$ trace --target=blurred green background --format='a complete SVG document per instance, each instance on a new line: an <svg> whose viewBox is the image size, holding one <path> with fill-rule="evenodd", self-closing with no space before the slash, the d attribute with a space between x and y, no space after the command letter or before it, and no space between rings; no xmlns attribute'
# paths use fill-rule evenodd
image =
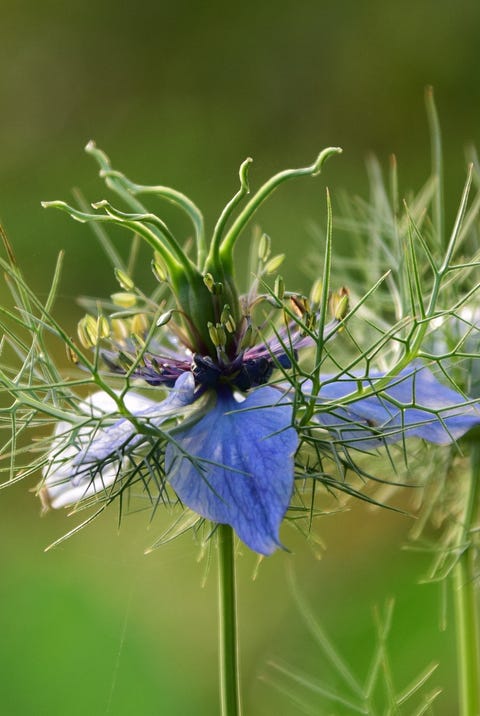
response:
<svg viewBox="0 0 480 716"><path fill-rule="evenodd" d="M429 170L429 139L423 104L424 85L433 84L443 128L449 193L454 207L464 179L464 147L479 142L480 4L474 0L419 0L415 2L291 1L235 3L176 1L70 3L3 1L0 28L0 216L31 284L44 296L58 250L68 252L57 314L73 334L80 311L74 302L77 294L106 295L116 287L111 271L88 229L40 207L40 200L67 199L77 185L91 201L106 197L92 160L82 150L91 137L112 156L113 164L139 183L166 183L189 194L203 209L209 226L237 186L237 169L243 158L253 155L252 186L284 167L308 165L324 145L342 145L345 154L329 162L321 179L282 188L258 218L279 250L309 248L312 222L323 226L326 182L333 192L367 193L364 157L374 151L385 166L390 152L398 155L402 188L419 187ZM169 714L217 714L216 687L215 576L213 570L202 588L205 565L197 562L190 535L146 557L142 553L166 525L165 517L132 516L124 521L119 533L113 512L47 555L42 548L74 525L62 513L39 518L39 505L25 483L1 493L0 672L0 712L13 716ZM333 639L362 676L373 647L372 607L392 595L397 599L392 636L392 663L397 684L402 687L430 661L442 663L431 685L445 687L434 713L450 715L456 711L452 632L439 632L440 594L436 587L416 585L426 566L419 557L401 550L411 524L407 518L353 504L349 512L320 520L316 528L328 547L320 562L290 529L282 535L294 554L279 553L264 563L256 580L251 579L256 561L248 554L240 561L240 619L245 715L302 714L268 683L269 661L282 661L323 679L326 668L293 604L285 574L293 562L297 582ZM285 275L301 289L306 279L291 260ZM319 714L344 713L321 706L305 694ZM0 285L0 300L7 301L6 288Z"/></svg>

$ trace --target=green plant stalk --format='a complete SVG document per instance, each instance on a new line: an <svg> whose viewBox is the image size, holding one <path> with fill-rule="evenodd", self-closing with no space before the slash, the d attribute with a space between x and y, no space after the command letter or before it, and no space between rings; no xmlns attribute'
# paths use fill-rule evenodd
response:
<svg viewBox="0 0 480 716"><path fill-rule="evenodd" d="M241 716L239 682L237 628L234 541L233 531L230 525L219 524L217 528L218 544L219 579L218 583L219 611L219 666L220 686L221 716Z"/></svg>
<svg viewBox="0 0 480 716"><path fill-rule="evenodd" d="M473 447L471 462L472 467L466 500L459 545L461 553L453 572L454 602L457 639L457 653L459 689L459 716L480 716L480 654L478 609L475 568L475 547L472 543L472 530L477 526L476 521L478 517L478 504L480 496L480 444Z"/></svg>

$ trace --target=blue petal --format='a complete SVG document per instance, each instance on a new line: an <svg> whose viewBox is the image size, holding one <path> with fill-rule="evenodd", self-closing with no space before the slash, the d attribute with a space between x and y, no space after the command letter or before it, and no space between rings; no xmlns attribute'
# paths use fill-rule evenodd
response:
<svg viewBox="0 0 480 716"><path fill-rule="evenodd" d="M101 426L108 416L117 412L116 402L104 392L97 392L79 405L79 413L85 415L86 424L77 429L65 421L57 424L48 463L44 471L44 487L41 494L47 506L57 508L72 505L84 499L106 491L121 476L122 458L125 452L133 450L145 437L137 433L132 421L122 418L105 427ZM150 427L158 427L167 419L194 401L194 381L191 373L186 373L177 379L175 387L163 401L155 401L132 392L126 394L124 402L131 414Z"/></svg>
<svg viewBox="0 0 480 716"><path fill-rule="evenodd" d="M293 458L298 442L297 432L291 427L292 405L280 405L281 394L273 388L263 387L250 394L240 405L229 390L217 393L215 406L193 425L177 431L174 436L179 446L169 444L166 451L165 464L170 483L184 504L204 517L218 523L230 524L244 543L253 550L266 555L272 553L279 545L279 527L289 504L293 488L294 474Z"/></svg>
<svg viewBox="0 0 480 716"><path fill-rule="evenodd" d="M331 412L317 413L316 418L322 425L335 432L344 443L363 449L401 440L405 437L415 436L436 444L448 444L458 439L475 426L480 425L480 400L472 404L459 393L439 382L428 368L416 362L401 372L379 394L354 401L343 407L337 407ZM318 400L336 401L358 390L358 381L353 379L343 379L322 385ZM381 373L372 373L369 381L363 381L364 388L370 387L374 380L385 376Z"/></svg>

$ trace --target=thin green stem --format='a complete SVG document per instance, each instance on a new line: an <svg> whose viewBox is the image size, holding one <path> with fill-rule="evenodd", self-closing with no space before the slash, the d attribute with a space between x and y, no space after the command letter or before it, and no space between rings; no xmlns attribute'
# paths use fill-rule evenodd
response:
<svg viewBox="0 0 480 716"><path fill-rule="evenodd" d="M459 548L462 552L454 569L453 577L455 616L457 635L457 650L459 689L459 716L480 716L480 652L477 595L475 579L475 546L472 542L472 532L478 518L478 503L480 495L480 445L473 448L471 462L472 468L466 497L462 528L459 537Z"/></svg>
<svg viewBox="0 0 480 716"><path fill-rule="evenodd" d="M217 529L218 539L219 583L219 663L221 711L221 716L240 716L241 712L240 705L237 630L235 565L233 529L228 525L219 524Z"/></svg>

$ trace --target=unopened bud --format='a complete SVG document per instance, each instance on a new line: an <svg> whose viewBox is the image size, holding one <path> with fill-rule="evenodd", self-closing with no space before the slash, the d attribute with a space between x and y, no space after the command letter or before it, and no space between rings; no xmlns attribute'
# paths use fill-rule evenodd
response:
<svg viewBox="0 0 480 716"><path fill-rule="evenodd" d="M79 360L78 356L76 352L70 344L66 344L65 346L67 358L69 361L75 365L78 364Z"/></svg>
<svg viewBox="0 0 480 716"><path fill-rule="evenodd" d="M151 264L152 271L156 279L161 283L165 282L168 277L168 273L164 262L160 255L155 251Z"/></svg>
<svg viewBox="0 0 480 716"><path fill-rule="evenodd" d="M349 308L349 293L347 288L343 287L338 291L333 293L330 299L330 309L331 313L336 320L340 321L344 319L348 312Z"/></svg>
<svg viewBox="0 0 480 716"><path fill-rule="evenodd" d="M218 347L223 347L225 346L227 339L227 337L224 326L220 323L217 323L215 327L216 328L217 336L218 342L219 340Z"/></svg>
<svg viewBox="0 0 480 716"><path fill-rule="evenodd" d="M234 333L236 327L236 323L231 313L229 304L225 304L221 314L220 321L223 326L230 333Z"/></svg>
<svg viewBox="0 0 480 716"><path fill-rule="evenodd" d="M130 333L128 326L125 320L117 318L111 318L111 324L112 332L115 339L120 342L127 339Z"/></svg>
<svg viewBox="0 0 480 716"><path fill-rule="evenodd" d="M156 323L157 327L163 326L169 322L173 314L173 310L169 310L161 315L158 319Z"/></svg>
<svg viewBox="0 0 480 716"><path fill-rule="evenodd" d="M283 279L281 276L277 276L275 280L274 288L274 292L278 299L282 300L284 296L285 290L285 284Z"/></svg>
<svg viewBox="0 0 480 716"><path fill-rule="evenodd" d="M265 266L265 273L270 274L274 273L281 265L283 262L286 254L280 254L275 256L271 259L268 262Z"/></svg>
<svg viewBox="0 0 480 716"><path fill-rule="evenodd" d="M137 299L136 294L129 292L119 292L111 295L111 298L114 304L123 308L130 308L136 305Z"/></svg>
<svg viewBox="0 0 480 716"><path fill-rule="evenodd" d="M211 293L214 293L214 289L215 283L214 279L211 273L206 273L203 277L204 284Z"/></svg>
<svg viewBox="0 0 480 716"><path fill-rule="evenodd" d="M215 282L215 281L211 273L208 273L203 276L203 281L210 293L217 295L221 295L223 292L223 284L220 282Z"/></svg>
<svg viewBox="0 0 480 716"><path fill-rule="evenodd" d="M77 326L77 332L81 345L86 348L91 348L96 345L98 339L97 322L93 316L86 314L79 322Z"/></svg>
<svg viewBox="0 0 480 716"><path fill-rule="evenodd" d="M97 340L101 338L108 338L110 335L110 328L109 323L107 319L104 315L100 315L97 320Z"/></svg>
<svg viewBox="0 0 480 716"><path fill-rule="evenodd" d="M130 277L123 271L121 269L115 268L114 270L115 276L121 288L127 291L132 291L134 288L134 283Z"/></svg>
<svg viewBox="0 0 480 716"><path fill-rule="evenodd" d="M323 290L323 283L321 279L317 279L314 283L311 290L310 295L310 299L313 305L317 305L321 303Z"/></svg>
<svg viewBox="0 0 480 716"><path fill-rule="evenodd" d="M264 263L268 260L271 252L271 240L269 236L264 233L261 237L259 242L258 251L258 255L260 260Z"/></svg>
<svg viewBox="0 0 480 716"><path fill-rule="evenodd" d="M241 339L240 344L240 349L245 350L254 346L255 344L255 333L252 325L248 324Z"/></svg>
<svg viewBox="0 0 480 716"><path fill-rule="evenodd" d="M131 332L136 335L140 336L144 336L148 329L149 325L146 315L142 313L138 313L133 316L131 323Z"/></svg>

